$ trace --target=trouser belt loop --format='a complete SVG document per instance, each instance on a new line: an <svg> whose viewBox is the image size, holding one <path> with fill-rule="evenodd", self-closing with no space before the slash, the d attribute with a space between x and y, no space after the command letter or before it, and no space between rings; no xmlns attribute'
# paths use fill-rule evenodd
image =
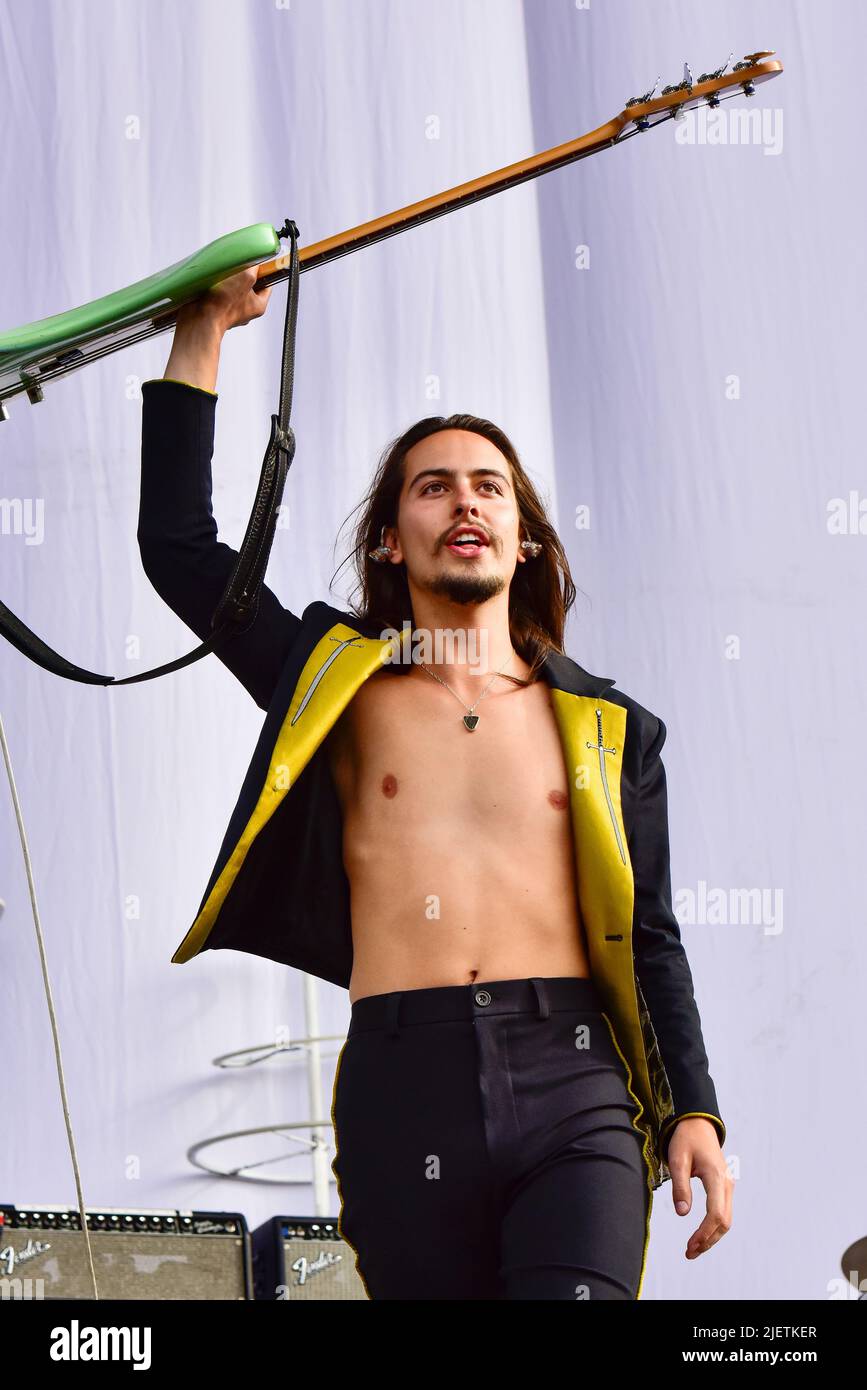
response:
<svg viewBox="0 0 867 1390"><path fill-rule="evenodd" d="M535 991L538 1003L538 1015L540 1019L545 1019L549 1017L550 1013L550 1005L544 983L541 979L534 979L531 982Z"/></svg>
<svg viewBox="0 0 867 1390"><path fill-rule="evenodd" d="M399 1011L402 994L399 991L390 995L387 1002L387 1034L395 1037L399 1035Z"/></svg>

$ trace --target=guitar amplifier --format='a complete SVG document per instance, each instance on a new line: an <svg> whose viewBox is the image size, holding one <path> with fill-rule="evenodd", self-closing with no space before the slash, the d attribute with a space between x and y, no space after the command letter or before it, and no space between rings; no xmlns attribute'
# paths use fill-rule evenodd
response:
<svg viewBox="0 0 867 1390"><path fill-rule="evenodd" d="M252 1298L251 1240L244 1216L238 1213L149 1209L85 1208L98 1290L101 1299L190 1300L246 1300ZM93 1289L86 1247L78 1209L59 1206L19 1207L0 1204L0 1299L93 1300Z"/></svg>
<svg viewBox="0 0 867 1390"><path fill-rule="evenodd" d="M326 1218L275 1216L254 1230L251 1238L255 1297L260 1300L304 1300L309 1301L366 1300L368 1295L363 1282L355 1268L356 1252L338 1233L336 1220Z"/></svg>

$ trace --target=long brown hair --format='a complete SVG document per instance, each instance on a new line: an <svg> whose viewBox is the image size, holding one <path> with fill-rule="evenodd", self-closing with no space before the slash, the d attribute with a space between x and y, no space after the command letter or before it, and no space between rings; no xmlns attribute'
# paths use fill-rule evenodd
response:
<svg viewBox="0 0 867 1390"><path fill-rule="evenodd" d="M412 621L412 607L405 566L374 562L368 553L380 544L382 528L396 526L399 497L404 483L406 454L416 443L442 430L459 429L477 433L494 444L510 463L518 508L521 540L528 538L542 543L541 554L517 566L509 588L509 625L513 647L530 667L531 681L549 650L563 651L566 616L577 595L565 551L509 437L492 421L469 414L454 414L448 417L432 416L419 420L385 447L369 489L353 512L361 512L354 529L352 548L343 565L352 559L358 579L349 602L353 612L366 620L401 632L404 621Z"/></svg>

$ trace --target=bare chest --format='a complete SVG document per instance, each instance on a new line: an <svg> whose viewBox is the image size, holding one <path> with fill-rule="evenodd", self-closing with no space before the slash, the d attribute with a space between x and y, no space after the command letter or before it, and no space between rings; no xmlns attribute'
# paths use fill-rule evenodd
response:
<svg viewBox="0 0 867 1390"><path fill-rule="evenodd" d="M471 733L464 724L462 703L436 682L384 672L373 675L358 692L329 737L329 758L344 815L362 811L367 818L422 818L447 827L451 835L481 824L531 827L534 834L568 822L568 774L547 684L541 681L526 687L504 686L477 704L478 724Z"/></svg>

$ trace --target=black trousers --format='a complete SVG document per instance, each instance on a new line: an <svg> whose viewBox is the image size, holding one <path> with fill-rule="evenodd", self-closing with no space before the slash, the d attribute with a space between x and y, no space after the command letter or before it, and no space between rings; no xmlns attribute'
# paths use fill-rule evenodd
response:
<svg viewBox="0 0 867 1390"><path fill-rule="evenodd" d="M586 977L507 980L393 992L357 999L336 1069L332 1108L337 1153L332 1164L340 1200L339 1232L356 1252L356 1269L372 1299L635 1299L640 1296L647 1251L653 1191L644 1154L644 1137L634 1124L640 1106L628 1087L628 1069L593 981Z"/></svg>

